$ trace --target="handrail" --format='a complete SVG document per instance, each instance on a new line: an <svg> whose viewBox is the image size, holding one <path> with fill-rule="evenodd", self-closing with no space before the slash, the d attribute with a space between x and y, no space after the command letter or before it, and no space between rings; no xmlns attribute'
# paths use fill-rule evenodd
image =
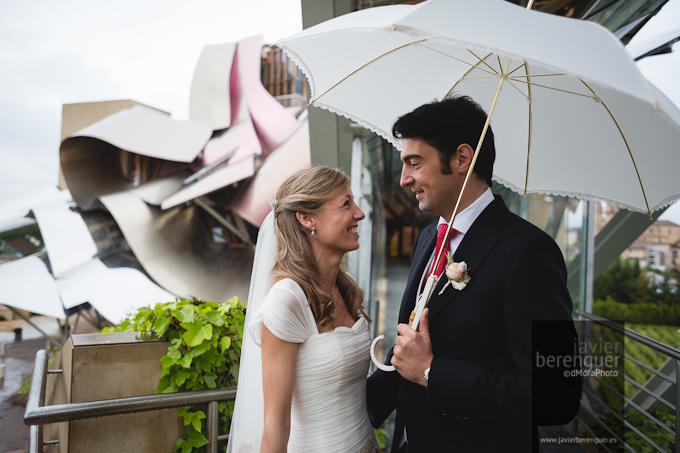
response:
<svg viewBox="0 0 680 453"><path fill-rule="evenodd" d="M235 400L237 386L216 389L198 390L179 393L159 394L86 402L44 406L48 363L48 355L46 350L39 350L36 355L24 418L24 423L30 426L29 435L29 453L35 453L42 452L43 443L42 434L42 425L68 421L131 413L151 411L192 405L207 404L212 408L207 411L208 439L208 453L217 452L217 444L219 440L225 440L229 436L219 436L216 427L216 420L211 420L218 416L216 408L218 402Z"/></svg>
<svg viewBox="0 0 680 453"><path fill-rule="evenodd" d="M579 310L575 310L576 315L589 319L599 324L607 324L608 327L627 337L631 338L657 351L677 360L680 360L680 350L672 348L665 344L634 331L621 326L613 321L597 315Z"/></svg>
<svg viewBox="0 0 680 453"><path fill-rule="evenodd" d="M674 435L675 441L674 453L680 453L680 407L680 351L665 344L622 326L606 318L590 313L575 309L575 313L581 320L587 319L610 329L630 339L646 346L655 351L665 355L675 360L676 378L674 379L656 370L613 348L614 353L644 368L672 384L676 387L676 400L675 405L676 425L674 431L664 425L657 419L631 400L627 398L596 377L595 378L600 384L604 385L618 397L635 409L640 411L647 418L670 434ZM605 405L606 409L655 449L663 451L658 445L625 420L621 420L618 414L612 413L610 408ZM647 394L670 407L673 405L649 389L644 389ZM642 386L636 383L635 387L643 390ZM632 451L628 445L624 444L625 447ZM596 417L598 424L602 422ZM591 415L595 415L591 412L587 411Z"/></svg>
<svg viewBox="0 0 680 453"><path fill-rule="evenodd" d="M636 359L625 353L620 351L614 347L608 346L604 344L601 340L596 338L589 334L585 334L585 336L602 345L608 350L625 359L626 359L642 368L674 385L676 384L676 380L666 375Z"/></svg>

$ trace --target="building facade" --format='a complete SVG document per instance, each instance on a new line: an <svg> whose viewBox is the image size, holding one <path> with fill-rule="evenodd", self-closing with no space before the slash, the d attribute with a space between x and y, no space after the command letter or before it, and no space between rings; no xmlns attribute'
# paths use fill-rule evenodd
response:
<svg viewBox="0 0 680 453"><path fill-rule="evenodd" d="M638 261L642 267L648 266L659 271L665 271L671 268L680 269L680 261L678 257L680 250L680 226L672 222L664 220L660 220L655 222L645 230L643 234L623 252L622 257L626 259L633 259Z"/></svg>
<svg viewBox="0 0 680 453"><path fill-rule="evenodd" d="M261 80L263 85L267 91L286 107L301 107L307 104L308 85L304 75L289 56L279 48L265 45L262 50L261 69Z"/></svg>

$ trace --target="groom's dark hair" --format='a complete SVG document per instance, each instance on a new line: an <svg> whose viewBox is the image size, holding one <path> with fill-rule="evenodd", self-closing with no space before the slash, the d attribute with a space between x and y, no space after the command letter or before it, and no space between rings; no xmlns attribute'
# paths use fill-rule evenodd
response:
<svg viewBox="0 0 680 453"><path fill-rule="evenodd" d="M398 139L415 138L421 138L428 144L437 149L442 167L442 174L451 174L450 159L460 144L467 143L475 151L488 115L477 102L466 96L455 95L440 101L435 101L425 104L402 116L396 121L392 129L393 136ZM495 158L495 150L494 137L491 127L489 126L474 168L474 173L490 187L492 183L492 175Z"/></svg>

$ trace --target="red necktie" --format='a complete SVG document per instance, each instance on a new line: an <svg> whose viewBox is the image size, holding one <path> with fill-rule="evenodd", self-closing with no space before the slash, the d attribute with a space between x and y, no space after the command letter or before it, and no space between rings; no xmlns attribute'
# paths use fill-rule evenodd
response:
<svg viewBox="0 0 680 453"><path fill-rule="evenodd" d="M444 245L444 249L441 257L436 268L436 273L437 277L441 276L445 268L447 263L447 259L446 255L449 250L450 246L450 241L457 232L454 228L451 228L451 232ZM435 261L437 257L444 241L444 237L449 227L448 224L441 224L439 227L436 244ZM432 269L434 269L437 263L433 263Z"/></svg>

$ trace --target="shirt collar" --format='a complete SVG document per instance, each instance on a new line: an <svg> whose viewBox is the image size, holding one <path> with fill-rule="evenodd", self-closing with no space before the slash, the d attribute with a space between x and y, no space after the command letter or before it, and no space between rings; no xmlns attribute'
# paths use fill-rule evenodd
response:
<svg viewBox="0 0 680 453"><path fill-rule="evenodd" d="M487 188L484 193L475 200L472 204L456 215L453 224L453 228L459 232L465 234L477 218L492 201L495 200L490 188ZM448 219L440 217L437 225L448 224Z"/></svg>

